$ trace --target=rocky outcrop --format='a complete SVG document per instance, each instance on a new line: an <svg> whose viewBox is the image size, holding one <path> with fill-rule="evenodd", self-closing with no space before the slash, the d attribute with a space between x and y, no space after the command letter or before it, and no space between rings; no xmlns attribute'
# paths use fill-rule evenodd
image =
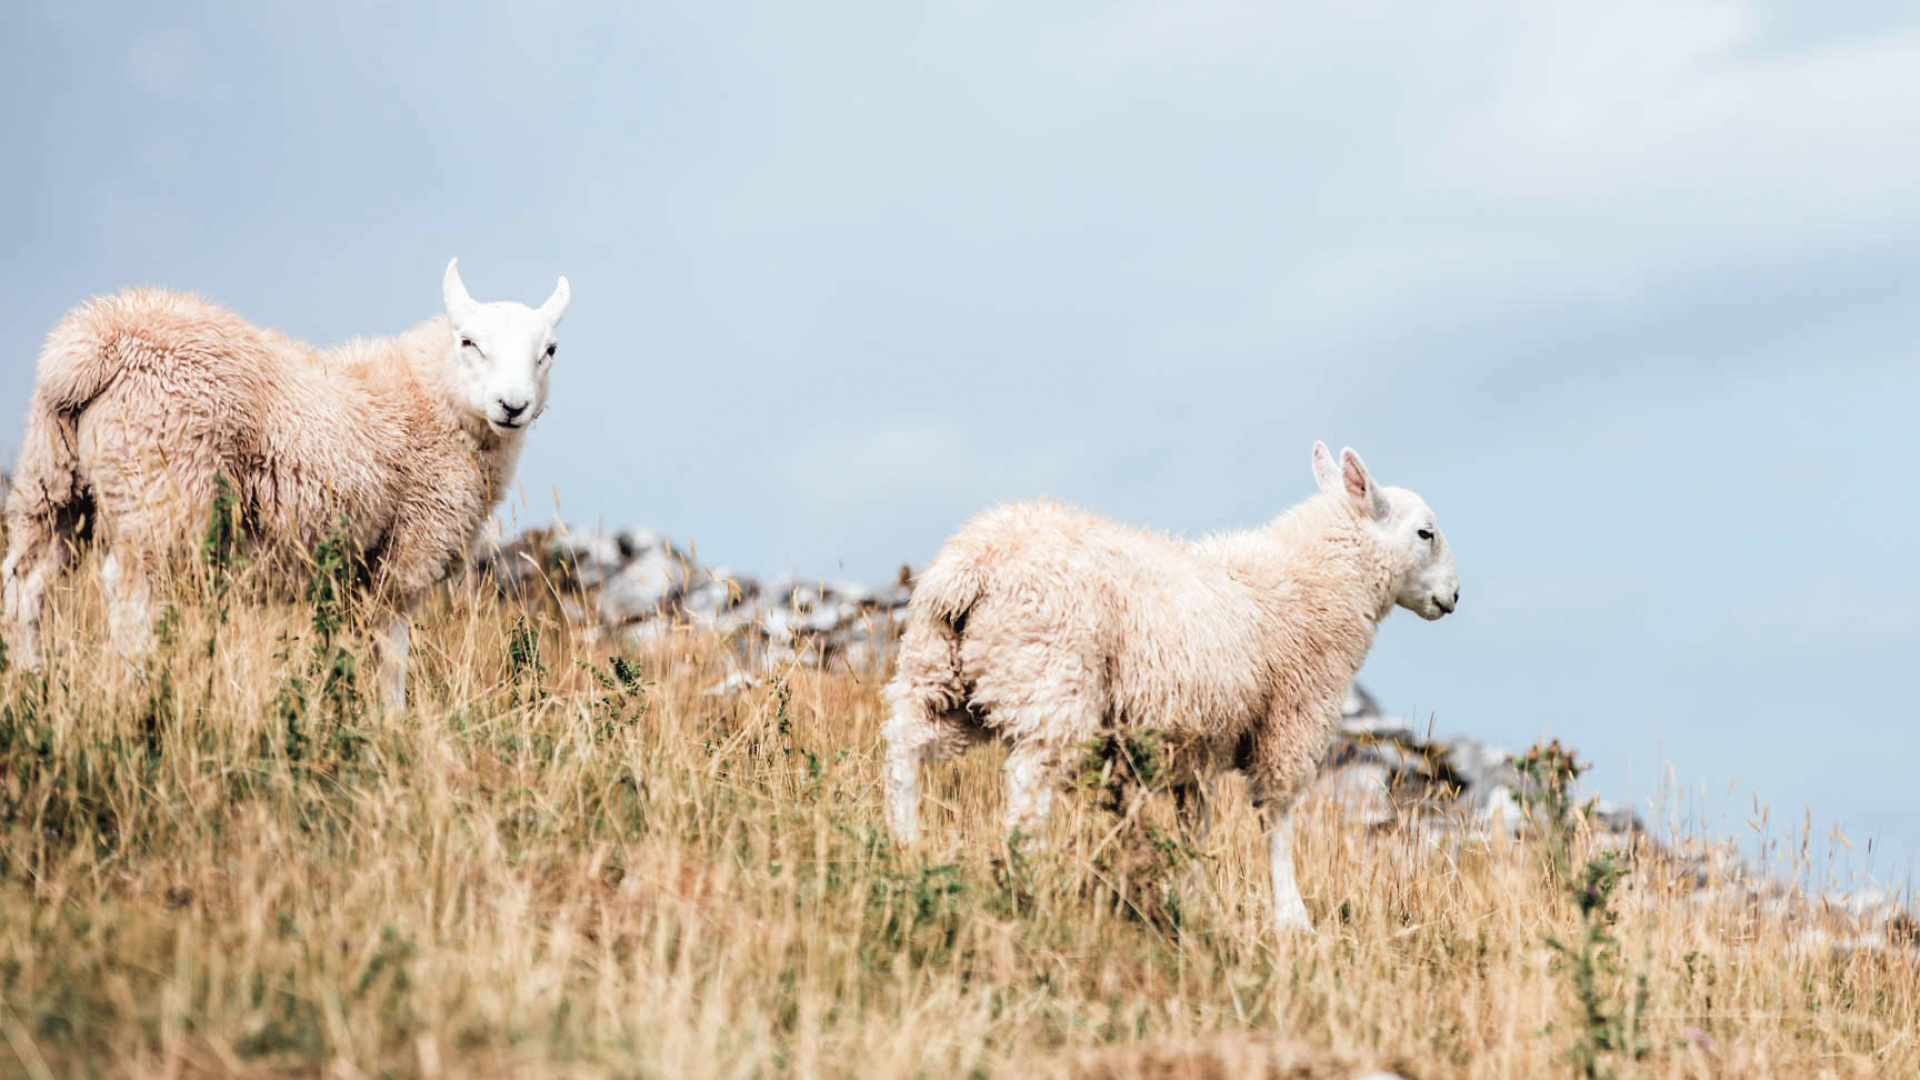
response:
<svg viewBox="0 0 1920 1080"><path fill-rule="evenodd" d="M1513 835L1525 828L1532 816L1527 808L1539 802L1535 783L1520 773L1510 750L1466 737L1439 737L1416 730L1411 721L1385 713L1367 692L1356 684L1350 691L1316 786L1317 794L1340 801L1354 820L1368 826L1404 825L1417 822L1442 833L1484 835L1497 831ZM1595 832L1607 846L1621 847L1645 830L1630 809L1596 799L1582 808Z"/></svg>
<svg viewBox="0 0 1920 1080"><path fill-rule="evenodd" d="M815 665L842 661L866 673L885 665L911 590L906 566L894 581L872 586L844 580L812 580L789 574L762 580L719 566L702 566L690 551L651 529L602 530L553 528L527 531L508 544L482 552L476 567L508 595L552 595L569 618L632 645L654 643L677 627L708 629L728 640L738 652L745 687L753 676L793 663Z"/></svg>

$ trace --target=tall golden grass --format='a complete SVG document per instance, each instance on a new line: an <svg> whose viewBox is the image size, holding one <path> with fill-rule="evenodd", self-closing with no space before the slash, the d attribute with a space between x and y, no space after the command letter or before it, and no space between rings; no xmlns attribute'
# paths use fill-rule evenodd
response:
<svg viewBox="0 0 1920 1080"><path fill-rule="evenodd" d="M1584 927L1566 888L1530 843L1436 843L1412 830L1359 831L1328 806L1308 806L1298 846L1302 884L1319 930L1311 939L1274 936L1254 821L1232 783L1191 873L1159 798L1117 817L1092 793L1058 802L1048 846L1009 849L999 835L999 758L989 751L930 771L924 844L901 852L886 838L879 796L877 679L798 667L730 698L701 694L728 673L725 644L688 632L642 653L621 653L554 616L467 593L440 600L420 620L409 709L384 716L368 700L365 674L330 695L311 608L178 586L151 660L131 666L108 652L95 572L83 565L59 599L45 678L8 671L0 691L0 1072L32 1077L1349 1077L1383 1065L1415 1079L1576 1076L1575 1053L1591 1034L1569 965L1545 940L1579 941ZM1713 904L1643 860L1613 907L1618 950L1593 983L1601 1009L1632 1011L1639 978L1645 1054L1599 1053L1593 1074L1632 1077L1920 1077L1920 970L1898 952L1838 952L1796 944L1799 928L1740 903Z"/></svg>

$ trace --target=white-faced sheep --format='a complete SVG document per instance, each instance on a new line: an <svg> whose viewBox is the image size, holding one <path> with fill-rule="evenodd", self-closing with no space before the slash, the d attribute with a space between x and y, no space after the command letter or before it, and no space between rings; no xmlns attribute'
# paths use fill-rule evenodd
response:
<svg viewBox="0 0 1920 1080"><path fill-rule="evenodd" d="M1046 502L1005 505L984 513L950 539L916 582L896 671L885 692L892 711L886 725L888 817L896 836L909 842L918 836L917 780L921 763L955 755L976 741L996 736L1011 744L1005 773L1008 828L1032 833L1043 827L1059 769L1081 744L1103 730L1151 728L1161 731L1192 770L1186 794L1204 795L1203 770L1227 766L1244 772L1266 820L1276 922L1285 929L1311 928L1293 876L1291 813L1322 757L1348 687L1370 647L1378 623L1397 604L1433 620L1454 610L1459 591L1453 559L1426 503L1410 490L1377 487L1352 449L1336 465L1324 444L1315 443L1311 464L1321 492L1260 527L1187 543ZM1187 817L1206 814L1203 798L1181 800Z"/></svg>
<svg viewBox="0 0 1920 1080"><path fill-rule="evenodd" d="M264 566L306 552L343 521L371 576L375 600L392 608L382 647L381 695L390 706L404 705L410 611L466 552L508 486L527 427L545 410L556 328L571 298L565 277L542 307L473 301L460 279L455 259L442 277L444 313L397 337L354 341L323 353L190 295L144 287L96 299L74 310L52 331L42 351L19 464L6 505L12 541L0 573L14 659L37 667L46 588L64 564L77 522L90 515L108 550L102 566L112 635L123 653L139 654L151 639L149 601L152 576L187 552L224 476Z"/></svg>

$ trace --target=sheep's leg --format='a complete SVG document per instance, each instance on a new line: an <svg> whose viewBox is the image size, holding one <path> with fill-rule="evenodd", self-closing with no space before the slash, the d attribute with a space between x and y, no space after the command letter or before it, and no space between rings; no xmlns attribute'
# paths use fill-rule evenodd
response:
<svg viewBox="0 0 1920 1080"><path fill-rule="evenodd" d="M101 569L102 581L107 600L110 635L117 650L128 660L139 660L151 651L154 638L151 611L151 581L144 562L129 552L125 558L117 547L105 556Z"/></svg>
<svg viewBox="0 0 1920 1080"><path fill-rule="evenodd" d="M1295 932L1312 933L1312 924L1298 888L1293 853L1293 817L1291 805L1284 808L1270 805L1262 809L1265 819L1275 922L1278 929L1284 933Z"/></svg>
<svg viewBox="0 0 1920 1080"><path fill-rule="evenodd" d="M404 602L393 611L377 645L379 656L378 681L383 708L398 712L406 707L407 673L410 648L412 613L416 605Z"/></svg>
<svg viewBox="0 0 1920 1080"><path fill-rule="evenodd" d="M958 755L985 733L963 704L968 690L959 670L959 635L952 624L942 619L915 617L906 628L895 660L895 673L884 694L892 709L882 730L886 745L885 766L886 810L889 826L897 841L910 844L919 838L918 786L921 767L928 762Z"/></svg>
<svg viewBox="0 0 1920 1080"><path fill-rule="evenodd" d="M390 528L389 549L373 581L371 611L386 613L386 626L378 628L374 646L379 659L377 680L382 708L396 712L405 710L413 615L444 575L446 552L463 550L460 540L446 532L445 523L427 514L413 517L402 511Z"/></svg>
<svg viewBox="0 0 1920 1080"><path fill-rule="evenodd" d="M1299 891L1293 849L1293 814L1314 774L1316 761L1325 748L1325 729L1317 718L1279 710L1254 732L1251 767L1247 772L1251 800L1264 816L1276 927L1283 933L1312 933L1312 924Z"/></svg>
<svg viewBox="0 0 1920 1080"><path fill-rule="evenodd" d="M1056 786L1054 758L1047 747L1030 743L1017 743L1011 751L1005 765L1006 801L1006 828L1010 835L1040 838L1043 834Z"/></svg>
<svg viewBox="0 0 1920 1080"><path fill-rule="evenodd" d="M918 782L922 766L927 762L955 756L980 737L977 727L957 722L950 717L936 715L917 703L910 702L897 706L882 730L886 741L885 774L888 825L900 843L913 843L919 838Z"/></svg>
<svg viewBox="0 0 1920 1080"><path fill-rule="evenodd" d="M938 712L915 698L896 705L882 731L887 745L884 765L888 823L895 838L902 843L913 843L919 838L918 781L923 764L955 757L985 737L985 731L963 711Z"/></svg>
<svg viewBox="0 0 1920 1080"><path fill-rule="evenodd" d="M924 756L924 746L897 739L890 732L886 751L885 772L888 825L897 841L904 844L915 843L919 838L918 783L920 769Z"/></svg>
<svg viewBox="0 0 1920 1080"><path fill-rule="evenodd" d="M389 620L375 643L380 657L378 680L383 707L397 711L405 708L412 618L433 590L447 577L449 555L468 551L468 541L452 527L452 520L439 505L431 502L398 510L388 532L388 547L374 576L370 596L377 598L373 611L386 610Z"/></svg>
<svg viewBox="0 0 1920 1080"><path fill-rule="evenodd" d="M22 524L22 519L15 519L12 544L0 572L0 580L4 580L4 601L9 631L7 638L12 664L24 670L37 671L41 663L41 625L45 608L47 587L64 566L65 545L37 520ZM29 529L38 530L28 536Z"/></svg>

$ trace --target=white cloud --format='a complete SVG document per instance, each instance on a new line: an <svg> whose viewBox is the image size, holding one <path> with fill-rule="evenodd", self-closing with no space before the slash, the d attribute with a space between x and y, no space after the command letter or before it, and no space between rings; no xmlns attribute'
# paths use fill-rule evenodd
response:
<svg viewBox="0 0 1920 1080"><path fill-rule="evenodd" d="M1810 214L1857 224L1865 202L1911 201L1920 178L1920 148L1911 134L1920 127L1920 31L1827 45L1799 51L1758 50L1762 23L1750 4L1607 6L1550 5L1557 17L1530 21L1504 58L1505 68L1494 95L1439 138L1427 162L1435 179L1465 193L1607 205L1629 200L1686 205L1703 221L1750 220L1755 211L1778 211L1777 227L1797 231Z"/></svg>

